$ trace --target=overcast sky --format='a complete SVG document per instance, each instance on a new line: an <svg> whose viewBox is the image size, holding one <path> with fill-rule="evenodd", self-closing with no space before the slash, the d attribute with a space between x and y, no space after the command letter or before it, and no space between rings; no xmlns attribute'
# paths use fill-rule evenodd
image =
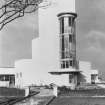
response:
<svg viewBox="0 0 105 105"><path fill-rule="evenodd" d="M76 0L76 6L75 6L77 14L78 14L76 30L77 34L76 33L77 39L77 56L79 60L82 60L92 62L93 68L99 69L99 71L102 71L105 75L105 69L104 71L105 65L105 23L104 18L105 20L105 0ZM40 49L43 48L41 45L38 45L38 38L40 37L38 33L38 15L37 11L36 13L27 15L24 17L12 22L5 27L4 28L0 33L0 65L1 67L14 66L14 62L23 59L31 59L32 57L32 39L36 39L36 49ZM47 67L47 63L49 65L54 64L48 62L44 56L42 62L46 62L45 63L45 65L43 64L41 68L42 68L46 65ZM52 44L52 47L56 48L56 44L55 47ZM53 57L51 62L54 62L53 59L54 61ZM37 52L41 50L37 50L36 53L39 53ZM40 46L41 46L41 48L37 47ZM49 49L48 52L51 52ZM52 53L51 56L53 56L54 57ZM48 15L46 14L45 14L46 16ZM46 44L45 44L46 46L48 45ZM39 56L40 58L40 53ZM38 67L38 62L37 65Z"/></svg>
<svg viewBox="0 0 105 105"><path fill-rule="evenodd" d="M77 25L77 54L80 60L86 60L92 62L93 67L97 69L99 69L99 71L103 71L105 76L105 73L105 42L105 20L104 22L105 16L105 0L76 0L76 10L78 14Z"/></svg>
<svg viewBox="0 0 105 105"><path fill-rule="evenodd" d="M32 15L28 14L27 14L22 18L16 19L18 20L13 21L4 27L2 31L1 29L0 36L0 50L1 48L0 53L0 66L3 67L7 66L12 67L14 66L14 62L18 60L26 58L26 59L31 58L32 52L32 39L38 37L38 16L36 11L35 13L31 14Z"/></svg>

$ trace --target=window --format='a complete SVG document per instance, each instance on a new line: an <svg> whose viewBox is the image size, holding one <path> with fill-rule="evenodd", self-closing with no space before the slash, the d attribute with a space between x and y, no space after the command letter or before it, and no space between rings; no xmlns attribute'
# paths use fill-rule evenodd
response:
<svg viewBox="0 0 105 105"><path fill-rule="evenodd" d="M15 75L11 75L10 78L10 84L15 84Z"/></svg>
<svg viewBox="0 0 105 105"><path fill-rule="evenodd" d="M65 36L64 41L64 48L65 58L69 58L69 37L67 36Z"/></svg>
<svg viewBox="0 0 105 105"><path fill-rule="evenodd" d="M62 18L61 21L61 33L64 33L64 18Z"/></svg>
<svg viewBox="0 0 105 105"><path fill-rule="evenodd" d="M65 57L65 52L63 50L62 53L61 58L64 59Z"/></svg>
<svg viewBox="0 0 105 105"><path fill-rule="evenodd" d="M65 58L70 58L69 51L69 50L65 52Z"/></svg>
<svg viewBox="0 0 105 105"><path fill-rule="evenodd" d="M76 63L74 58L73 61L73 67L76 67Z"/></svg>
<svg viewBox="0 0 105 105"><path fill-rule="evenodd" d="M64 36L62 36L62 50L64 51L65 48L64 43Z"/></svg>
<svg viewBox="0 0 105 105"><path fill-rule="evenodd" d="M9 75L6 75L5 77L5 81L9 81Z"/></svg>
<svg viewBox="0 0 105 105"><path fill-rule="evenodd" d="M62 40L61 45L62 43L61 48L61 58L64 59L65 58L65 54L64 50L65 50L64 40L64 36L62 36L62 38L61 42Z"/></svg>
<svg viewBox="0 0 105 105"><path fill-rule="evenodd" d="M74 27L75 21L74 23L74 18L70 17L69 18L69 23L68 32L71 34L75 33L74 32Z"/></svg>
<svg viewBox="0 0 105 105"><path fill-rule="evenodd" d="M69 50L69 37L67 35L64 39L65 43L64 41L65 45L65 49L67 49L65 51Z"/></svg>
<svg viewBox="0 0 105 105"><path fill-rule="evenodd" d="M0 81L5 81L5 75L0 75Z"/></svg>
<svg viewBox="0 0 105 105"><path fill-rule="evenodd" d="M65 68L65 61L63 61L63 68Z"/></svg>
<svg viewBox="0 0 105 105"><path fill-rule="evenodd" d="M91 83L94 84L95 84L96 75L95 74L91 74Z"/></svg>
<svg viewBox="0 0 105 105"><path fill-rule="evenodd" d="M69 25L67 29L68 33L73 34L73 30L72 32L73 28L70 26Z"/></svg>
<svg viewBox="0 0 105 105"><path fill-rule="evenodd" d="M72 83L73 77L73 75L71 73L69 76L69 83Z"/></svg>
<svg viewBox="0 0 105 105"><path fill-rule="evenodd" d="M65 17L64 20L64 33L68 33L68 26L69 28L68 21L68 17Z"/></svg>
<svg viewBox="0 0 105 105"><path fill-rule="evenodd" d="M60 33L62 33L62 22L60 18Z"/></svg>
<svg viewBox="0 0 105 105"><path fill-rule="evenodd" d="M72 35L69 35L69 42L72 42Z"/></svg>
<svg viewBox="0 0 105 105"><path fill-rule="evenodd" d="M72 58L72 54L73 53L69 52L69 58Z"/></svg>
<svg viewBox="0 0 105 105"><path fill-rule="evenodd" d="M63 65L61 61L61 68L63 68Z"/></svg>
<svg viewBox="0 0 105 105"><path fill-rule="evenodd" d="M70 61L70 66L72 66L72 61Z"/></svg>
<svg viewBox="0 0 105 105"><path fill-rule="evenodd" d="M73 24L75 21L73 20L76 20L72 17L69 17L69 26L73 26Z"/></svg>
<svg viewBox="0 0 105 105"><path fill-rule="evenodd" d="M69 17L69 26L72 26L72 19L73 18Z"/></svg>
<svg viewBox="0 0 105 105"><path fill-rule="evenodd" d="M66 68L69 68L69 63L70 62L66 61Z"/></svg>

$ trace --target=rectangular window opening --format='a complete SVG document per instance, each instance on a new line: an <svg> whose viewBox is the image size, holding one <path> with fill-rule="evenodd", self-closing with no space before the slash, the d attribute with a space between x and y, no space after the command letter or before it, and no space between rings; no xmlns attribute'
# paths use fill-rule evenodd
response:
<svg viewBox="0 0 105 105"><path fill-rule="evenodd" d="M69 26L72 26L72 19L73 18L69 17Z"/></svg>
<svg viewBox="0 0 105 105"><path fill-rule="evenodd" d="M71 60L70 62L70 66L73 66L73 62Z"/></svg>
<svg viewBox="0 0 105 105"><path fill-rule="evenodd" d="M65 68L65 62L63 60L63 68Z"/></svg>
<svg viewBox="0 0 105 105"><path fill-rule="evenodd" d="M66 68L69 68L69 63L70 62L66 61Z"/></svg>
<svg viewBox="0 0 105 105"><path fill-rule="evenodd" d="M64 33L64 18L61 19L62 23L62 31L60 32Z"/></svg>
<svg viewBox="0 0 105 105"><path fill-rule="evenodd" d="M69 42L72 42L72 35L69 35Z"/></svg>

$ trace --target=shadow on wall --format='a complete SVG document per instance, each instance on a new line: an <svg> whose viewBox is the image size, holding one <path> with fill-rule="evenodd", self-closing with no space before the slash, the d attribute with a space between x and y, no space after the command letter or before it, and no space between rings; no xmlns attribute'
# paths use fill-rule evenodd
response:
<svg viewBox="0 0 105 105"><path fill-rule="evenodd" d="M82 74L80 73L77 78L78 78L78 83L82 82L85 83L86 83L86 78L85 80L86 77Z"/></svg>

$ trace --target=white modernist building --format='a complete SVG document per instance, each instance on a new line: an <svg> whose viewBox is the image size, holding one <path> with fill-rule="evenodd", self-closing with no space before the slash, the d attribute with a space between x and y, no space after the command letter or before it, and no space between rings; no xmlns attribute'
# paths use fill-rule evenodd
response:
<svg viewBox="0 0 105 105"><path fill-rule="evenodd" d="M13 87L22 88L22 73L17 71L16 73L15 68L0 68L0 87Z"/></svg>
<svg viewBox="0 0 105 105"><path fill-rule="evenodd" d="M32 43L32 59L26 59L19 61L16 62L15 65L16 66L13 70L22 72L23 79L25 83L25 85L28 85L34 83L39 83L44 82L50 84L50 83L54 83L58 85L59 86L69 86L74 89L77 85L83 82L88 83L93 83L98 82L98 71L96 70L92 70L91 65L89 62L79 61L76 59L76 35L75 22L77 15L75 12L75 0L55 0L55 2L53 6L49 6L47 9L39 8L38 12L39 22L39 36L38 38L33 40ZM22 83L17 82L21 80L17 79L16 78L17 83L16 81L17 86ZM6 67L7 71L11 71L12 70L8 70ZM4 69L0 70L0 71L4 71L2 70ZM19 77L18 75L15 77ZM51 74L47 73L50 72ZM21 78L21 73L20 76Z"/></svg>
<svg viewBox="0 0 105 105"><path fill-rule="evenodd" d="M74 5L71 10L70 8L69 10L70 5L68 4L64 6L67 8L69 9L64 9L63 7L64 7L63 3L62 6L63 9L60 13L57 14L57 16L59 20L59 49L60 61L60 66L59 70L49 72L55 76L56 74L58 79L59 78L58 82L59 80L62 83L57 85L64 86L68 86L72 89L76 89L74 88L84 82L87 83L94 83L99 82L98 79L98 71L96 70L92 70L91 68L91 64L88 62L79 62L76 58L76 31L75 26L77 14L75 12L75 4L74 4L75 0L70 0L72 1L71 4L72 5ZM56 77L55 78L56 80ZM63 80L65 81L62 81Z"/></svg>
<svg viewBox="0 0 105 105"><path fill-rule="evenodd" d="M32 60L24 60L16 62L16 69L20 71L24 70L27 71L23 73L23 78L25 78L24 80L28 79L29 81L27 82L32 83L37 83L35 84L42 82L49 83L47 84L53 83L57 84L59 86L69 86L72 88L73 88L82 82L89 83L99 82L98 81L98 71L96 70L92 70L91 65L89 62L80 61L78 62L76 58L76 37L75 20L77 16L77 14L75 12L75 0L55 0L55 5L49 7L45 9L41 8L40 7L38 11L39 23L39 38L33 40L32 43ZM51 74L47 73L50 72Z"/></svg>
<svg viewBox="0 0 105 105"><path fill-rule="evenodd" d="M62 86L67 86L71 88L71 89L75 89L76 87L77 86L81 84L82 83L94 83L94 85L97 81L98 83L98 71L96 70L92 70L91 68L91 64L88 62L81 62L77 61L76 56L76 34L75 23L76 23L75 19L77 16L77 14L73 12L60 12L62 13L58 14L60 31L59 33L60 47L59 47L60 49L59 53L60 57L60 69L55 71L51 71L50 73L54 75L58 75L57 76L61 82L61 84L57 84L56 82L56 84L61 86L64 85ZM56 77L55 78L56 80ZM65 81L62 81L63 80Z"/></svg>

